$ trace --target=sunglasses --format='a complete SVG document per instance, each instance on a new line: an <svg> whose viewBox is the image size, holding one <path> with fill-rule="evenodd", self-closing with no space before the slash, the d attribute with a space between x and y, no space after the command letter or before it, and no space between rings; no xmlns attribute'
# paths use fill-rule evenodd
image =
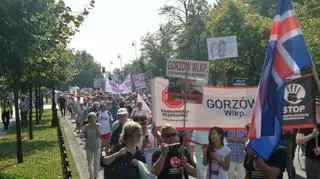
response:
<svg viewBox="0 0 320 179"><path fill-rule="evenodd" d="M166 133L168 134L163 134L164 137L168 138L177 136L177 133Z"/></svg>

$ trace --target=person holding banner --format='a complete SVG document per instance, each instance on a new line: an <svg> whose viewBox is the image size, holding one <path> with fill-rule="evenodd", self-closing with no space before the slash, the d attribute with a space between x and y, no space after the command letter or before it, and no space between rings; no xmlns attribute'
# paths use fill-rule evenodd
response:
<svg viewBox="0 0 320 179"><path fill-rule="evenodd" d="M228 179L228 171L230 167L231 153L231 149L228 147L224 145L224 132L222 128L216 127L212 127L209 133L208 139L209 141L208 146L204 145L203 150L203 163L207 168L206 167L205 179Z"/></svg>
<svg viewBox="0 0 320 179"><path fill-rule="evenodd" d="M171 125L168 124L161 128L161 136L164 142L161 145L160 150L155 151L152 157L152 161L153 165L151 170L154 175L158 176L158 179L181 179L183 174L185 179L189 179L188 175L196 177L197 173L194 162L193 163L189 153L187 150L184 150L184 157L181 156L182 152L181 144L178 141L178 135L176 129Z"/></svg>

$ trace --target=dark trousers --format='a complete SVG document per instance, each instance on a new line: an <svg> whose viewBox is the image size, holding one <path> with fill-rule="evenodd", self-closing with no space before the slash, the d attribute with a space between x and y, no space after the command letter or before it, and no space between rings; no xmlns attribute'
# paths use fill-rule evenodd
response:
<svg viewBox="0 0 320 179"><path fill-rule="evenodd" d="M310 159L312 158L306 157L305 163L306 167L306 171L307 179L319 179L320 177L320 160Z"/></svg>
<svg viewBox="0 0 320 179"><path fill-rule="evenodd" d="M28 111L21 111L20 113L22 125L22 127L27 127L28 125Z"/></svg>
<svg viewBox="0 0 320 179"><path fill-rule="evenodd" d="M2 116L0 117L2 117L2 121L4 126L4 129L8 129L10 117L10 112L2 112Z"/></svg>
<svg viewBox="0 0 320 179"><path fill-rule="evenodd" d="M64 105L60 105L60 110L62 118L63 117L65 117L66 106Z"/></svg>

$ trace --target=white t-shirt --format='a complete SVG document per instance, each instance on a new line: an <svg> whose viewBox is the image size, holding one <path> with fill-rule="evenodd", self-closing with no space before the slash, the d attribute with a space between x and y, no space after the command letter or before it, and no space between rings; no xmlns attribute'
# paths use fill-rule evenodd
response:
<svg viewBox="0 0 320 179"><path fill-rule="evenodd" d="M140 116L143 115L147 117L148 119L150 117L148 111L144 109L141 109L141 110L137 108L136 108L132 111L131 115L132 117L136 115Z"/></svg>
<svg viewBox="0 0 320 179"><path fill-rule="evenodd" d="M215 160L212 160L211 165L211 179L228 179L228 171L224 170ZM224 160L227 156L231 154L231 149L229 147L225 146L224 145L221 149L217 149L215 150L220 160ZM209 179L209 163L206 168L205 179Z"/></svg>
<svg viewBox="0 0 320 179"><path fill-rule="evenodd" d="M111 124L113 119L111 113L107 111L102 112L101 110L98 116L98 121L100 124L101 125L100 130L102 135L105 134L111 133Z"/></svg>
<svg viewBox="0 0 320 179"><path fill-rule="evenodd" d="M146 161L146 162L148 165L149 169L151 169L152 165L152 156L156 149L157 144L155 139L151 131L149 130L147 130L148 138L149 142L144 149L144 154ZM143 143L143 139L144 141L145 136L142 136L139 144L138 146L141 150Z"/></svg>

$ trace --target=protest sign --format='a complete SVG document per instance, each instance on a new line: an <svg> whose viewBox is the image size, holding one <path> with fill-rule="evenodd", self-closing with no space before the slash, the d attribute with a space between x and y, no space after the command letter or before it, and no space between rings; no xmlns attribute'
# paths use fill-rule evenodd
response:
<svg viewBox="0 0 320 179"><path fill-rule="evenodd" d="M313 76L307 76L298 79L287 81L284 92L284 100L285 100L284 104L283 115L284 125L291 126L292 128L297 127L301 127L304 125L313 125L316 121L316 102L315 98L317 89Z"/></svg>
<svg viewBox="0 0 320 179"><path fill-rule="evenodd" d="M169 100L178 101L183 101L186 99L186 103L191 103L202 104L203 100L203 95L204 81L202 80L191 79L181 78L170 78L169 83L168 94Z"/></svg>
<svg viewBox="0 0 320 179"><path fill-rule="evenodd" d="M226 88L220 87L204 87L203 94L203 104L187 104L186 109L186 129L193 130L207 130L214 126L225 128L240 128L244 129L245 125L250 123L252 109L254 105L257 87L230 87ZM180 101L174 101L169 98L168 87L169 89L169 81L161 78L154 78L152 82L152 89L153 103L152 105L153 117L159 127L160 126L167 123L170 123L179 128L183 128L184 108L184 103ZM313 127L311 119L315 119L315 97L311 94L312 86L308 87L305 91L305 95L294 86L295 91L285 92L284 99L286 100L284 107L284 122L285 126L290 128ZM307 79L301 81L301 86L306 87L306 85L315 84ZM291 83L288 83L287 87L291 88Z"/></svg>
<svg viewBox="0 0 320 179"><path fill-rule="evenodd" d="M122 94L131 93L132 91L131 75L129 74L123 83L121 84L116 83L114 80L110 80L107 76L106 79L106 87L105 92L107 92L115 94Z"/></svg>
<svg viewBox="0 0 320 179"><path fill-rule="evenodd" d="M208 53L209 60L214 60L228 58L238 57L237 40L236 36L227 36L229 37L225 37L211 38L207 39Z"/></svg>
<svg viewBox="0 0 320 179"><path fill-rule="evenodd" d="M217 126L225 128L244 128L249 121L256 93L256 87L246 88L226 88L204 87L203 98L203 104L187 104L186 109L186 129L197 130L209 129L214 126ZM183 128L184 108L184 103L170 100L168 96L168 89L169 81L161 78L156 78L152 80L153 112L153 117L158 127L166 123L170 123L179 128Z"/></svg>
<svg viewBox="0 0 320 179"><path fill-rule="evenodd" d="M185 76L188 76L188 78L195 78L206 79L208 78L209 66L209 62L205 61L182 60L175 59L167 59L166 74L169 77L185 78Z"/></svg>
<svg viewBox="0 0 320 179"><path fill-rule="evenodd" d="M134 84L136 89L142 89L146 87L146 82L144 76L144 74L135 74L134 76L133 74L133 78Z"/></svg>

